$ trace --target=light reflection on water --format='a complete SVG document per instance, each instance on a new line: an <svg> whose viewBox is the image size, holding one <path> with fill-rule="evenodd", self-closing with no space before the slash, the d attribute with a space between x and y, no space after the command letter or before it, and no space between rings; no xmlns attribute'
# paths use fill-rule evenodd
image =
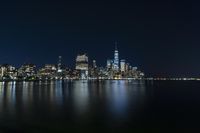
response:
<svg viewBox="0 0 200 133"><path fill-rule="evenodd" d="M122 119L128 117L127 113L130 108L134 113L134 106L136 107L135 103L136 104L137 104L139 99L144 99L145 95L145 84L142 82L134 81L130 82L122 80L118 80L120 81L112 81L114 82L107 81L105 86L106 92L107 102L108 100L107 108L110 109L111 113L109 114L116 118ZM140 102L142 102L141 100Z"/></svg>
<svg viewBox="0 0 200 133"><path fill-rule="evenodd" d="M8 83L0 82L0 117L7 116L12 118L13 116L16 117L33 117L38 115L39 110L43 111L43 115L47 115L56 114L61 117L71 114L59 114L59 111L63 112L68 111L78 116L81 115L86 115L89 113L94 114L98 112L98 109L103 109L107 112L102 112L109 116L116 118L124 118L128 117L129 108L134 109L138 101L142 102L145 98L145 84L141 81L131 81L131 82L123 80L117 81L107 81L92 82L74 81L73 82L63 81L39 82L10 82Z"/></svg>
<svg viewBox="0 0 200 133"><path fill-rule="evenodd" d="M87 82L85 81L61 81L39 82L0 82L0 133L2 129L12 132L16 130L20 132L29 132L35 128L43 133L50 130L53 132L59 132L61 128L65 132L70 132L76 129L80 132L87 132L89 128L91 132L95 131L103 132L100 129L104 128L105 130L109 129L114 132L119 130L124 133L124 129L131 129L131 133L134 132L134 127L142 129L152 127L156 129L159 127L163 128L174 127L199 127L198 122L200 118L200 106L199 89L200 83L193 81L159 81L151 82L145 81L107 80L104 81Z"/></svg>
<svg viewBox="0 0 200 133"><path fill-rule="evenodd" d="M72 94L73 99L74 103L73 101L75 108L75 110L78 114L86 112L88 108L89 102L89 92L88 83L87 83L80 81L76 81L73 83L73 87Z"/></svg>

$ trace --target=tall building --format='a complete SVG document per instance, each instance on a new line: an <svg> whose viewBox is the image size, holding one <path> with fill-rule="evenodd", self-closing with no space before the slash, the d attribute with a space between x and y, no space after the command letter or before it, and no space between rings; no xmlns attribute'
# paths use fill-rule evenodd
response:
<svg viewBox="0 0 200 133"><path fill-rule="evenodd" d="M107 61L107 69L111 69L112 67L113 61L109 59Z"/></svg>
<svg viewBox="0 0 200 133"><path fill-rule="evenodd" d="M58 69L57 70L58 72L62 72L62 67L61 69L62 65L62 56L59 56L58 65Z"/></svg>
<svg viewBox="0 0 200 133"><path fill-rule="evenodd" d="M125 71L128 72L129 70L129 63L126 63L126 66Z"/></svg>
<svg viewBox="0 0 200 133"><path fill-rule="evenodd" d="M44 68L39 69L38 74L38 76L42 78L43 77L49 77L54 78L57 71L56 65L48 64L46 64Z"/></svg>
<svg viewBox="0 0 200 133"><path fill-rule="evenodd" d="M81 55L78 55L76 59L76 70L79 70L80 72L80 77L81 79L85 79L88 78L88 65L89 67L88 62L88 56L85 54Z"/></svg>
<svg viewBox="0 0 200 133"><path fill-rule="evenodd" d="M27 77L34 76L36 73L36 65L32 64L25 64L21 66L18 70L18 76Z"/></svg>
<svg viewBox="0 0 200 133"><path fill-rule="evenodd" d="M119 53L117 47L117 42L115 45L114 57L114 61L113 68L115 71L119 71Z"/></svg>
<svg viewBox="0 0 200 133"><path fill-rule="evenodd" d="M93 60L93 68L97 68L96 60Z"/></svg>
<svg viewBox="0 0 200 133"><path fill-rule="evenodd" d="M125 72L126 70L126 64L125 60L121 60L120 63L120 68L121 72Z"/></svg>
<svg viewBox="0 0 200 133"><path fill-rule="evenodd" d="M6 64L0 66L0 72L1 70L0 75L1 79L2 77L6 77L12 79L17 76L17 73L16 68L10 65Z"/></svg>

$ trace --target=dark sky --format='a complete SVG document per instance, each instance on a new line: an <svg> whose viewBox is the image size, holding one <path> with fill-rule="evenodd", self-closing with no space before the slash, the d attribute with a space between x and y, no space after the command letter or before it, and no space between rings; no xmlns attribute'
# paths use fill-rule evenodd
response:
<svg viewBox="0 0 200 133"><path fill-rule="evenodd" d="M58 55L62 55L64 64L73 67L76 54L86 52L91 60L96 58L98 65L105 66L107 58L113 58L114 42L117 41L121 58L125 59L134 66L137 66L148 75L153 76L177 76L198 77L200 74L200 36L200 12L199 8L200 4L194 1L161 0L155 1L148 0L128 1L124 0L120 1L113 0L85 1L52 0L43 1L28 0L24 1L8 1L0 2L0 63L9 63L18 66L26 62L31 62L40 66L46 63L56 63Z"/></svg>

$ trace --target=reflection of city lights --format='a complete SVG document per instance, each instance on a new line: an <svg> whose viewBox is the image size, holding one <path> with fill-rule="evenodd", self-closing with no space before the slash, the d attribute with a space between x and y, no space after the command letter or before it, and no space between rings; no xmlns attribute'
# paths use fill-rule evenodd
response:
<svg viewBox="0 0 200 133"><path fill-rule="evenodd" d="M73 92L74 96L73 94L76 110L77 112L81 114L82 113L86 112L88 103L89 101L89 92L88 83L86 83L79 81L75 81L74 84L74 88Z"/></svg>

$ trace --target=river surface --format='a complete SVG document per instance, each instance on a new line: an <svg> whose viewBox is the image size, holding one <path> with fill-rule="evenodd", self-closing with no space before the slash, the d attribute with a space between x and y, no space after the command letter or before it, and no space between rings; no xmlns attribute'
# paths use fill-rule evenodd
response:
<svg viewBox="0 0 200 133"><path fill-rule="evenodd" d="M0 133L14 132L25 133L44 133L48 132L57 133L89 132L93 133L98 132L113 132L117 133L136 132L160 132L175 129L195 129L199 128L200 122L200 82L196 81L127 81L121 80L117 81L107 80L109 81L94 82L72 81L74 82L64 81L38 82L10 82L6 83L0 82Z"/></svg>

